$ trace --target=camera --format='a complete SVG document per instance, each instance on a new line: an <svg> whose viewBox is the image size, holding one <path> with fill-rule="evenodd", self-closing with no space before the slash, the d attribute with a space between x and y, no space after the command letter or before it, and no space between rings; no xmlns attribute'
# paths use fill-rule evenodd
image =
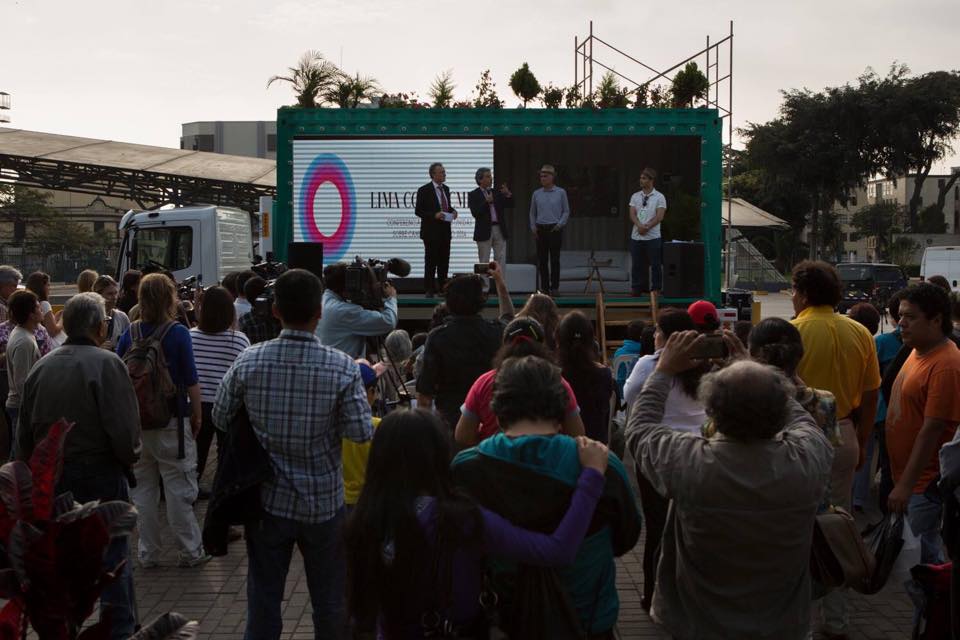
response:
<svg viewBox="0 0 960 640"><path fill-rule="evenodd" d="M267 318L272 318L272 307L274 302L275 296L274 290L275 286L275 280L269 280L262 293L252 302L252 312L260 316Z"/></svg>
<svg viewBox="0 0 960 640"><path fill-rule="evenodd" d="M375 259L363 260L360 256L356 256L353 262L348 265L346 270L344 298L348 301L371 310L381 310L384 305L384 286L388 280L388 273L405 278L410 272L411 268L408 262L399 258L392 258L385 261Z"/></svg>

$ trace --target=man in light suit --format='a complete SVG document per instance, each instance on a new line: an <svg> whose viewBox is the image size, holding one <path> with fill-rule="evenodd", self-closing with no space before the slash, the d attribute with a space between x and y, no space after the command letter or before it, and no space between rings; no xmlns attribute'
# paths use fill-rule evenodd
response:
<svg viewBox="0 0 960 640"><path fill-rule="evenodd" d="M426 297L434 297L438 284L441 291L446 283L449 263L452 221L456 219L458 214L450 204L450 189L444 184L447 177L442 163L432 163L429 168L430 181L418 189L415 208L415 214L421 219L420 230L420 237L424 244L425 254L424 280Z"/></svg>
<svg viewBox="0 0 960 640"><path fill-rule="evenodd" d="M479 187L468 194L468 203L471 214L475 219L474 234L473 238L478 247L478 262L482 263L489 262L492 250L494 260L503 268L506 263L506 251L508 232L505 209L512 207L512 195L506 184L502 184L498 192L494 192L492 188L493 180L491 168L483 167L477 170L475 179ZM494 283L490 282L491 290Z"/></svg>

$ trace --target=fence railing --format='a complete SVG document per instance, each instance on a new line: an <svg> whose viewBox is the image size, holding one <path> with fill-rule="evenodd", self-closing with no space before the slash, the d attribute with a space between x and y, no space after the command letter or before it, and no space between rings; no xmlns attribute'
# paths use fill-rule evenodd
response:
<svg viewBox="0 0 960 640"><path fill-rule="evenodd" d="M25 277L36 271L42 271L49 274L53 283L71 283L75 281L80 272L86 269L92 269L101 274L115 275L117 260L117 248L102 252L77 253L41 254L19 247L0 247L0 264L15 266Z"/></svg>

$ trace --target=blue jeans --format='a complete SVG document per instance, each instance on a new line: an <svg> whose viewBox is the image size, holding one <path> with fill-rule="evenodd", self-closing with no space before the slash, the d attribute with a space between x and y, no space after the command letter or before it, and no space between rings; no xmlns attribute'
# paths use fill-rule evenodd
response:
<svg viewBox="0 0 960 640"><path fill-rule="evenodd" d="M631 292L637 294L653 290L660 291L662 287L662 238L647 240L630 240L631 264Z"/></svg>
<svg viewBox="0 0 960 640"><path fill-rule="evenodd" d="M285 584L294 545L298 547L303 558L313 612L314 635L316 639L341 637L344 627L345 562L342 540L342 525L345 520L342 508L333 518L320 524L305 523L266 514L260 522L244 527L248 555L247 612L247 624L244 640L277 640L280 636L283 624L281 610Z"/></svg>
<svg viewBox="0 0 960 640"><path fill-rule="evenodd" d="M104 567L112 570L122 559L126 562L118 579L105 587L101 592L100 603L101 619L109 610L112 624L110 640L127 640L134 632L137 621L137 612L128 537L121 537L111 541L104 558ZM61 477L56 487L56 495L69 491L77 502L84 503L96 500L106 501L119 500L130 502L127 480L118 464L68 462L64 466Z"/></svg>
<svg viewBox="0 0 960 640"><path fill-rule="evenodd" d="M942 564L945 560L943 552L943 542L940 534L942 511L942 502L932 499L925 494L914 494L909 498L907 520L912 531L920 540L921 548L921 564Z"/></svg>

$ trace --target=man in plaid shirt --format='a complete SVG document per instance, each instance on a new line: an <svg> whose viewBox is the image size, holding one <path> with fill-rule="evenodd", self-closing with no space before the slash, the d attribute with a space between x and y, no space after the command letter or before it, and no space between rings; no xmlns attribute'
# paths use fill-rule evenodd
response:
<svg viewBox="0 0 960 640"><path fill-rule="evenodd" d="M276 476L261 487L264 519L246 527L248 568L246 640L278 639L282 630L281 602L294 543L303 555L312 605L315 638L338 637L343 629L345 569L340 530L344 515L344 496L341 460L341 438L364 443L372 438L371 413L357 363L341 352L321 345L314 333L321 314L322 285L316 276L306 270L292 269L276 279L273 311L284 327L278 338L252 346L242 352L223 378L212 412L215 425L225 430L242 404L246 407L252 428L271 460Z"/></svg>

